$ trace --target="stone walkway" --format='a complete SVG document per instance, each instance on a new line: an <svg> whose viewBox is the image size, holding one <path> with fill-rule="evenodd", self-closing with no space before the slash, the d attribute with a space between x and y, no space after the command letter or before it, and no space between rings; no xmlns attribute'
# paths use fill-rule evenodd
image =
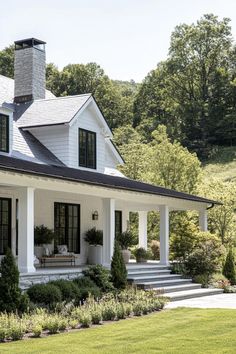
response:
<svg viewBox="0 0 236 354"><path fill-rule="evenodd" d="M164 308L169 309L180 307L184 307L203 308L223 308L236 309L236 294L221 294L217 295L207 296L202 297L184 300L171 302Z"/></svg>

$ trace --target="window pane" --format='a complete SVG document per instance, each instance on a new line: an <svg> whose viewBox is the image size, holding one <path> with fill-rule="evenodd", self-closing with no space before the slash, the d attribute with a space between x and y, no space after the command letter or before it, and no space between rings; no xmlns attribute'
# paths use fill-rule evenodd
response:
<svg viewBox="0 0 236 354"><path fill-rule="evenodd" d="M9 199L0 199L0 254L4 254L5 251L7 247L11 248L11 200Z"/></svg>
<svg viewBox="0 0 236 354"><path fill-rule="evenodd" d="M83 167L86 167L95 169L96 167L96 133L87 131L88 130L79 129L79 165Z"/></svg>
<svg viewBox="0 0 236 354"><path fill-rule="evenodd" d="M88 153L87 157L88 159L87 163L87 167L91 168L95 168L95 156L96 152L95 141L95 134L93 133L88 133L88 147L87 149Z"/></svg>
<svg viewBox="0 0 236 354"><path fill-rule="evenodd" d="M0 114L0 151L7 152L9 151L9 120L8 116L7 116Z"/></svg>
<svg viewBox="0 0 236 354"><path fill-rule="evenodd" d="M62 203L55 203L55 214L54 226L56 234L59 235L58 239L57 244L63 244L67 245L69 252L79 253L80 251L79 247L80 245L79 221L80 215L79 211L80 205L74 205ZM57 219L58 215L58 210L60 210L59 218L60 216L60 223Z"/></svg>
<svg viewBox="0 0 236 354"><path fill-rule="evenodd" d="M79 129L79 165L82 166L86 166L86 131Z"/></svg>

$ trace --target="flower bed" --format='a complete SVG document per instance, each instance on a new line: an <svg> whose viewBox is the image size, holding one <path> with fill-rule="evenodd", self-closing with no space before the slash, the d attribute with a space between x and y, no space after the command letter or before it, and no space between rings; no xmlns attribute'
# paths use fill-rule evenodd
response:
<svg viewBox="0 0 236 354"><path fill-rule="evenodd" d="M61 303L55 308L54 312L44 309L37 308L31 313L21 315L0 313L0 341L20 340L26 337L38 337L58 333L62 331L68 331L72 329L86 328L91 326L101 324L106 321L116 321L133 316L138 316L145 315L152 312L162 310L168 299L163 297L159 297L153 292L146 292L132 288L116 293L108 293L99 300L97 302L93 297L89 297L83 305L79 306L75 306L73 302L65 304Z"/></svg>

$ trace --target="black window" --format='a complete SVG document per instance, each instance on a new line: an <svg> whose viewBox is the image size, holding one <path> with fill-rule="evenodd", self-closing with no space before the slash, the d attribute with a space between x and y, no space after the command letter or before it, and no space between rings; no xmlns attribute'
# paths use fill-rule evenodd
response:
<svg viewBox="0 0 236 354"><path fill-rule="evenodd" d="M95 169L96 169L96 133L82 129L79 129L79 166L84 167Z"/></svg>
<svg viewBox="0 0 236 354"><path fill-rule="evenodd" d="M0 115L0 151L5 152L9 152L9 117L5 115L1 114Z"/></svg>
<svg viewBox="0 0 236 354"><path fill-rule="evenodd" d="M0 254L2 255L4 254L7 247L11 248L11 199L0 198Z"/></svg>
<svg viewBox="0 0 236 354"><path fill-rule="evenodd" d="M122 211L116 210L115 213L115 236L117 237L122 231Z"/></svg>
<svg viewBox="0 0 236 354"><path fill-rule="evenodd" d="M54 203L54 229L56 233L57 238L55 243L59 245L67 245L69 252L80 253L80 205L74 204L58 203Z"/></svg>

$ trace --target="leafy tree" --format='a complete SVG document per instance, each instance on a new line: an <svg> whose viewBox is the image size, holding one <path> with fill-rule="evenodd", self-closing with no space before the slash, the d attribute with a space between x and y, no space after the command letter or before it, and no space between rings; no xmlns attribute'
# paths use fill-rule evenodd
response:
<svg viewBox="0 0 236 354"><path fill-rule="evenodd" d="M166 124L169 136L179 140L187 147L198 152L199 156L204 157L208 152L208 145L218 143L222 144L236 141L235 114L235 50L232 43L231 29L227 18L219 20L215 15L209 14L204 16L195 24L188 25L182 24L176 27L171 36L169 55L166 61L159 64L156 69L150 72L141 85L134 103L134 126L141 125L145 122L145 133L150 136L150 132L154 130L158 124Z"/></svg>
<svg viewBox="0 0 236 354"><path fill-rule="evenodd" d="M199 182L201 175L201 168L200 163L195 154L191 154L187 149L182 147L178 142L171 142L166 132L165 126L160 125L152 135L154 140L147 144L140 142L140 137L134 134L129 143L121 146L120 149L126 163L125 165L120 167L121 171L127 176L131 178L141 180L169 188L190 193L196 191L196 187Z"/></svg>
<svg viewBox="0 0 236 354"><path fill-rule="evenodd" d="M231 285L235 285L236 283L236 278L235 263L234 254L232 248L230 248L228 253L226 259L223 269L223 273L228 280L230 281Z"/></svg>
<svg viewBox="0 0 236 354"><path fill-rule="evenodd" d="M217 234L220 238L223 244L232 244L235 240L236 214L235 216L236 194L236 188L235 183L231 182L223 182L214 178L208 179L205 178L203 184L199 187L199 191L204 197L204 194L208 198L222 202L222 205L216 206L208 211L208 222L209 230Z"/></svg>
<svg viewBox="0 0 236 354"><path fill-rule="evenodd" d="M127 272L123 257L122 255L120 246L117 240L115 240L114 251L111 264L111 276L113 284L116 289L123 289L126 287L127 281Z"/></svg>
<svg viewBox="0 0 236 354"><path fill-rule="evenodd" d="M196 243L193 250L187 258L185 264L187 271L191 276L196 277L194 276L204 275L207 279L207 283L209 283L210 278L214 272L215 273L220 272L222 268L222 259L225 253L225 248L221 243L218 237L208 232L199 232L196 236Z"/></svg>
<svg viewBox="0 0 236 354"><path fill-rule="evenodd" d="M1 51L0 52L0 74L7 77L12 78L14 78L14 46L12 45L8 47L7 47Z"/></svg>

